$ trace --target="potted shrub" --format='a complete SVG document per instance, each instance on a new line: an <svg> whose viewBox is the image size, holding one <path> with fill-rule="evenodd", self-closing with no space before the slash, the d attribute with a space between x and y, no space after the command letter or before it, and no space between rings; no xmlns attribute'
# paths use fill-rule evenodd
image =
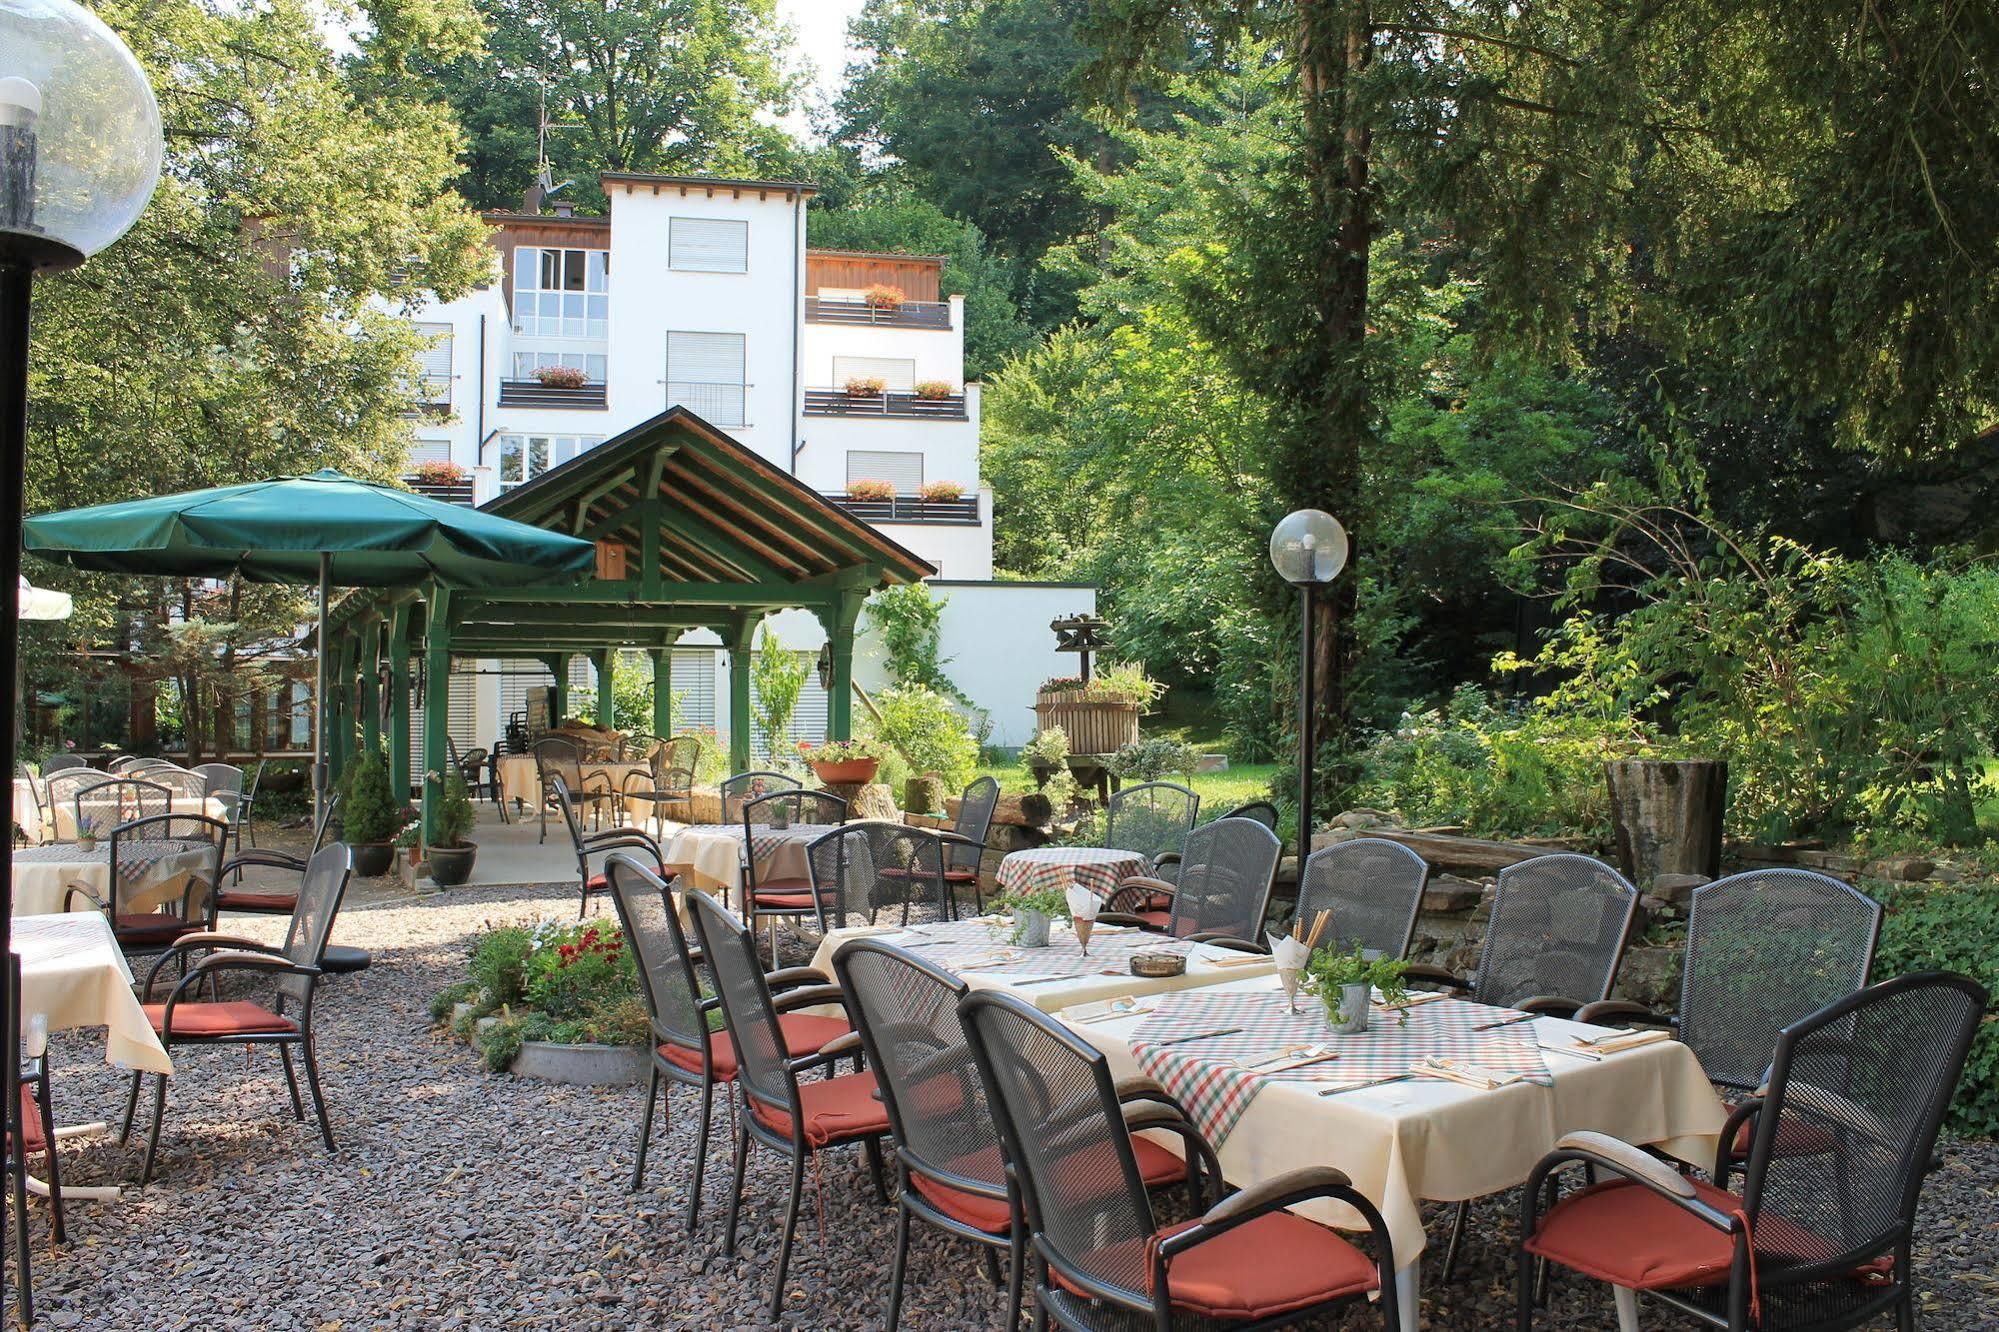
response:
<svg viewBox="0 0 1999 1332"><path fill-rule="evenodd" d="M819 745L801 743L798 747L817 778L824 785L846 784L863 785L873 781L879 770L881 754L879 748L866 740L829 741Z"/></svg>
<svg viewBox="0 0 1999 1332"><path fill-rule="evenodd" d="M914 385L914 397L926 401L944 401L954 394L954 387L947 381L932 380L920 382Z"/></svg>
<svg viewBox="0 0 1999 1332"><path fill-rule="evenodd" d="M1066 732L1072 755L1111 755L1138 742L1139 717L1164 690L1136 664L1107 662L1088 682L1076 677L1058 677L1042 682L1035 706L1037 726L1040 731L1059 726Z"/></svg>
<svg viewBox="0 0 1999 1332"><path fill-rule="evenodd" d="M1408 964L1402 960L1377 956L1370 958L1358 944L1350 953L1323 948L1314 952L1306 964L1304 987L1316 994L1326 1009L1328 1020L1336 1034L1357 1034L1368 1029L1374 990L1380 990L1384 1004L1396 1004L1407 997L1404 975ZM1401 1020L1407 1021L1406 1009Z"/></svg>
<svg viewBox="0 0 1999 1332"><path fill-rule="evenodd" d="M402 825L400 805L393 799L385 756L378 752L360 756L349 771L340 811L343 838L352 849L354 873L372 878L384 874L393 862L394 848L392 842Z"/></svg>
<svg viewBox="0 0 1999 1332"><path fill-rule="evenodd" d="M462 775L453 769L445 775L435 821L435 840L426 848L431 880L441 887L461 886L470 879L478 848L469 839L476 822L476 815Z"/></svg>
<svg viewBox="0 0 1999 1332"><path fill-rule="evenodd" d="M464 468L447 460L428 460L417 465L412 474L415 480L421 484L439 486L463 484L468 475Z"/></svg>
<svg viewBox="0 0 1999 1332"><path fill-rule="evenodd" d="M885 284L874 284L863 291L863 301L871 310L886 311L898 311L906 300L906 295L901 289Z"/></svg>
<svg viewBox="0 0 1999 1332"><path fill-rule="evenodd" d="M467 980L438 993L429 1007L433 1020L449 1024L453 1035L470 1043L491 1070L581 1085L627 1084L645 1080L650 1029L632 954L616 921L598 920L490 926L474 946ZM719 1013L709 1013L710 1030L720 1027Z"/></svg>
<svg viewBox="0 0 1999 1332"><path fill-rule="evenodd" d="M886 391L886 381L882 378L874 376L853 376L844 383L844 391L849 398L858 399L881 397Z"/></svg>
<svg viewBox="0 0 1999 1332"><path fill-rule="evenodd" d="M896 495L894 484L886 480L874 479L859 479L848 482L847 497L852 500L863 501L892 501Z"/></svg>
<svg viewBox="0 0 1999 1332"><path fill-rule="evenodd" d="M533 372L533 377L544 387L562 389L581 389L588 383L586 372L579 367L556 365L538 367Z"/></svg>
<svg viewBox="0 0 1999 1332"><path fill-rule="evenodd" d="M922 483L918 491L919 498L926 502L949 502L961 499L964 493L964 488L959 482L939 480Z"/></svg>
<svg viewBox="0 0 1999 1332"><path fill-rule="evenodd" d="M991 912L1012 915L1014 924L1008 941L1017 946L1031 948L1048 947L1050 927L1055 920L1069 920L1071 915L1066 892L1056 889L1046 889L1030 893L1010 892L995 899L989 905Z"/></svg>

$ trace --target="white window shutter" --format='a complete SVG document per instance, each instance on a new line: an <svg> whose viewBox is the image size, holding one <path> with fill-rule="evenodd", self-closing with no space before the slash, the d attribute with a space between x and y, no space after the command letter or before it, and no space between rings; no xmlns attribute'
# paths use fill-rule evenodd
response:
<svg viewBox="0 0 1999 1332"><path fill-rule="evenodd" d="M834 387L842 387L853 378L878 378L884 381L887 391L901 393L912 392L915 382L916 364L913 359L904 359L854 356L835 356L833 360Z"/></svg>
<svg viewBox="0 0 1999 1332"><path fill-rule="evenodd" d="M666 406L683 406L718 427L745 425L745 397L746 337L741 334L673 332L667 333Z"/></svg>
<svg viewBox="0 0 1999 1332"><path fill-rule="evenodd" d="M915 495L924 482L924 456L917 452L901 452L850 450L847 455L847 479L850 484L858 480L885 480L893 483L899 495Z"/></svg>
<svg viewBox="0 0 1999 1332"><path fill-rule="evenodd" d="M421 354L422 372L427 379L448 382L452 374L453 332L451 325L439 323L420 323L416 326L419 334L431 340Z"/></svg>
<svg viewBox="0 0 1999 1332"><path fill-rule="evenodd" d="M727 273L747 272L748 222L739 220L673 217L669 221L669 268L680 271Z"/></svg>

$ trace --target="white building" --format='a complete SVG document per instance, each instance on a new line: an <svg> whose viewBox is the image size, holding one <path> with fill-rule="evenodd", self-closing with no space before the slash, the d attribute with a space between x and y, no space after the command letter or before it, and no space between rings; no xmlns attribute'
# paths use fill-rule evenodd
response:
<svg viewBox="0 0 1999 1332"><path fill-rule="evenodd" d="M947 604L942 637L948 672L991 720L993 744L1021 744L1031 733L1034 686L1044 677L1072 672L1075 661L1055 654L1050 619L1095 607L1093 588L992 582L992 500L979 475L979 386L963 379L963 298L940 296L941 257L808 250L804 215L813 187L793 182L605 174L606 217L542 211L539 191L530 191L520 212L487 214L502 270L500 283L412 315L432 337L412 465L453 464L458 480L412 479L425 491L479 505L671 406L682 405L934 565ZM468 662L452 693L453 731L461 744L491 745L532 686L549 680L538 662ZM675 650L674 679L685 724L726 727L717 640L696 630ZM815 652L825 640L816 619L794 611L769 621L785 646ZM801 739L822 734L825 698L810 682L793 728ZM864 633L856 672L865 688L882 683L878 657ZM865 481L892 486L892 498L850 497L849 487ZM587 661L572 662L572 683L591 688Z"/></svg>

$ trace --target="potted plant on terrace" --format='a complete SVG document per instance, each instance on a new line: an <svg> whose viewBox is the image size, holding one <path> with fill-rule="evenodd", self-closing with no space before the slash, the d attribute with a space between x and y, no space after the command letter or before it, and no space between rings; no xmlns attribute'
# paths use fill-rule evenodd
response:
<svg viewBox="0 0 1999 1332"><path fill-rule="evenodd" d="M952 384L947 381L932 380L919 382L914 385L913 391L916 398L926 401L942 401L951 397L954 391Z"/></svg>
<svg viewBox="0 0 1999 1332"><path fill-rule="evenodd" d="M354 873L371 878L386 873L393 861L393 840L402 825L401 810L392 795L385 756L378 752L360 756L348 774L340 812L343 838L352 849Z"/></svg>
<svg viewBox="0 0 1999 1332"><path fill-rule="evenodd" d="M545 387L563 389L580 389L588 383L587 373L581 368L572 366L556 365L537 367L532 373L536 381Z"/></svg>
<svg viewBox="0 0 1999 1332"><path fill-rule="evenodd" d="M851 480L847 487L847 496L850 500L865 501L892 501L897 494L893 483L882 479L863 479Z"/></svg>
<svg viewBox="0 0 1999 1332"><path fill-rule="evenodd" d="M1072 919L1065 890L1051 888L1032 892L1008 892L989 903L991 912L1012 915L1013 924L1009 942L1017 946L1032 948L1049 946L1049 930L1054 921Z"/></svg>
<svg viewBox="0 0 1999 1332"><path fill-rule="evenodd" d="M843 390L849 398L856 399L879 398L886 392L886 382L883 378L871 376L853 376L846 380Z"/></svg>
<svg viewBox="0 0 1999 1332"><path fill-rule="evenodd" d="M1139 717L1161 694L1164 688L1135 663L1106 663L1088 682L1076 677L1052 677L1040 686L1035 707L1037 727L1043 731L1059 726L1067 733L1072 755L1111 755L1139 740Z"/></svg>
<svg viewBox="0 0 1999 1332"><path fill-rule="evenodd" d="M965 492L962 484L952 481L938 480L923 483L919 488L918 497L925 502L950 502L960 500Z"/></svg>
<svg viewBox="0 0 1999 1332"><path fill-rule="evenodd" d="M469 839L476 822L476 816L462 775L453 769L445 775L435 821L435 839L426 850L432 880L441 887L460 886L468 881L474 867L477 848Z"/></svg>
<svg viewBox="0 0 1999 1332"><path fill-rule="evenodd" d="M801 741L797 748L823 785L872 783L878 772L881 758L881 748L867 740L829 741L816 745Z"/></svg>
<svg viewBox="0 0 1999 1332"><path fill-rule="evenodd" d="M885 284L874 284L863 291L863 301L871 310L890 311L899 310L906 300L906 294L899 288Z"/></svg>
<svg viewBox="0 0 1999 1332"><path fill-rule="evenodd" d="M1369 955L1357 945L1350 953L1325 948L1315 951L1306 964L1304 987L1317 995L1326 1008L1329 1023L1336 1034L1357 1034L1368 1029L1374 991L1380 991L1384 1004L1398 1004L1407 997L1404 975L1408 963L1398 959ZM1401 1020L1407 1021L1406 1009Z"/></svg>

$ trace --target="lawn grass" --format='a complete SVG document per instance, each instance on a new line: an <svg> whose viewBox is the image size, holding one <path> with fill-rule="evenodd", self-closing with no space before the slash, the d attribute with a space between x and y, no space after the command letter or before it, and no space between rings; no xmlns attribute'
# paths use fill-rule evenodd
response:
<svg viewBox="0 0 1999 1332"><path fill-rule="evenodd" d="M1222 813L1248 801L1269 798L1272 780L1278 768L1274 764L1231 765L1228 771L1170 778L1191 788L1200 796L1202 812ZM977 775L995 777L1005 793L1026 793L1036 789L1032 777L1021 765L1015 764L980 768Z"/></svg>

